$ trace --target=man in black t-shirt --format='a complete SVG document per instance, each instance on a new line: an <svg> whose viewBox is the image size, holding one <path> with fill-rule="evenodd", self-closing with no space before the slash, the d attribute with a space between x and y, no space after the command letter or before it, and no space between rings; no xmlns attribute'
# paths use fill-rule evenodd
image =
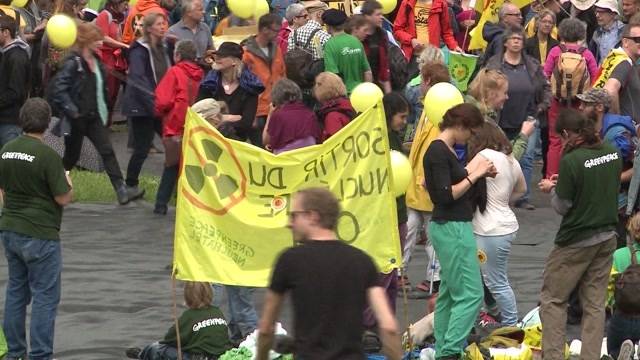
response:
<svg viewBox="0 0 640 360"><path fill-rule="evenodd" d="M290 248L282 253L276 262L260 322L257 359L266 360L273 340L274 325L286 293L291 292L294 314L295 356L302 359L365 359L361 341L364 332L362 314L368 301L376 316L385 353L389 359L400 359L402 355L396 321L386 299L384 291L377 283L377 270L369 255L338 240L335 231L340 213L338 201L332 193L323 188L310 188L298 192L293 199L288 227L292 230L294 240L302 245Z"/></svg>

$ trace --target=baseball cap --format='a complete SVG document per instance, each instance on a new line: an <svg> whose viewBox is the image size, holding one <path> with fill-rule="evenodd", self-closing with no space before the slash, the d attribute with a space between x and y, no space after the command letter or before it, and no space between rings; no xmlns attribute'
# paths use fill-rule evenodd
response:
<svg viewBox="0 0 640 360"><path fill-rule="evenodd" d="M576 97L583 102L588 103L593 103L602 104L606 107L610 106L611 99L608 93L605 89L599 88L591 88L581 94L578 94Z"/></svg>

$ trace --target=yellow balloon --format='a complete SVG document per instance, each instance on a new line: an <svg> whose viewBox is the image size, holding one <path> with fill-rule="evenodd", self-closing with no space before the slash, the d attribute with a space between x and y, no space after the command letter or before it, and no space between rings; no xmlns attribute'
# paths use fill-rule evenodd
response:
<svg viewBox="0 0 640 360"><path fill-rule="evenodd" d="M382 5L383 9L382 10L383 14L388 14L394 11L396 7L397 3L397 0L378 0L378 2Z"/></svg>
<svg viewBox="0 0 640 360"><path fill-rule="evenodd" d="M391 150L390 156L391 160L392 191L396 197L400 196L406 193L408 187L413 176L412 169L409 159L402 153L398 151Z"/></svg>
<svg viewBox="0 0 640 360"><path fill-rule="evenodd" d="M243 19L248 19L252 18L256 9L256 0L229 0L227 3L229 10L236 16Z"/></svg>
<svg viewBox="0 0 640 360"><path fill-rule="evenodd" d="M364 82L355 87L352 92L350 97L350 101L354 109L358 112L363 112L379 102L383 97L384 95L381 89L376 85L372 83L368 82Z"/></svg>
<svg viewBox="0 0 640 360"><path fill-rule="evenodd" d="M65 49L71 47L75 42L77 34L77 26L75 20L68 16L63 14L56 14L49 19L46 28L46 33L51 44L58 48Z"/></svg>
<svg viewBox="0 0 640 360"><path fill-rule="evenodd" d="M427 92L424 99L424 109L427 119L435 125L440 124L446 111L456 105L464 103L464 98L458 89L452 84L442 82L444 83L438 83L431 87Z"/></svg>
<svg viewBox="0 0 640 360"><path fill-rule="evenodd" d="M257 20L262 16L268 14L270 11L269 6L266 0L256 0L256 2L254 14L254 18Z"/></svg>
<svg viewBox="0 0 640 360"><path fill-rule="evenodd" d="M21 8L25 6L27 4L28 0L13 0L11 3L12 6Z"/></svg>

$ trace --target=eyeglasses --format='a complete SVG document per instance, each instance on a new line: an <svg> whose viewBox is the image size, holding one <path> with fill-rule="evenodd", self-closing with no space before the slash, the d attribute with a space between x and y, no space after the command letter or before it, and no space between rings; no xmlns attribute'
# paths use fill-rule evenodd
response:
<svg viewBox="0 0 640 360"><path fill-rule="evenodd" d="M309 213L309 211L290 211L289 213L289 217L291 220L295 220L299 214Z"/></svg>
<svg viewBox="0 0 640 360"><path fill-rule="evenodd" d="M307 14L302 14L304 15L295 16L295 18L306 18L304 19L308 18L309 15Z"/></svg>
<svg viewBox="0 0 640 360"><path fill-rule="evenodd" d="M631 40L637 44L640 44L640 36L634 36L636 37L629 36L627 36L623 38L625 38Z"/></svg>
<svg viewBox="0 0 640 360"><path fill-rule="evenodd" d="M519 11L518 13L506 13L505 16L511 16L522 17L522 15Z"/></svg>

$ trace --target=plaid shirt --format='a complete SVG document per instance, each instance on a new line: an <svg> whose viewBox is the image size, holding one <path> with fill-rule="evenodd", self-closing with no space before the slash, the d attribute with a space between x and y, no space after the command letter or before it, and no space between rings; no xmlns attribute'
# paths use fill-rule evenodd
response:
<svg viewBox="0 0 640 360"><path fill-rule="evenodd" d="M295 40L301 48L305 45L314 30L319 29L310 43L308 48L304 48L312 53L313 60L318 60L323 58L323 50L324 46L331 36L327 32L323 30L321 25L317 22L313 20L309 20L305 25L292 32L289 37L287 50L291 52L296 46ZM297 33L297 39L294 39L294 33Z"/></svg>

